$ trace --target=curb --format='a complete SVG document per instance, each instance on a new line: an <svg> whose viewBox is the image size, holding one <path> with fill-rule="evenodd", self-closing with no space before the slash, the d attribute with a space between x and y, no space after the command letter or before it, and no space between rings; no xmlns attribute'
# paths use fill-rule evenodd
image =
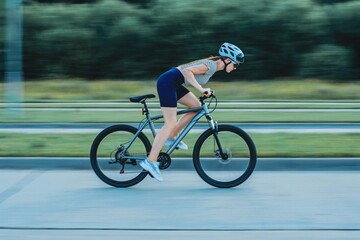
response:
<svg viewBox="0 0 360 240"><path fill-rule="evenodd" d="M258 158L257 165L255 170L260 171L360 171L360 158ZM0 169L36 169L59 170L63 169L86 170L91 169L89 158L83 157L0 157ZM195 170L193 166L192 159L188 158L173 158L170 167L166 170Z"/></svg>

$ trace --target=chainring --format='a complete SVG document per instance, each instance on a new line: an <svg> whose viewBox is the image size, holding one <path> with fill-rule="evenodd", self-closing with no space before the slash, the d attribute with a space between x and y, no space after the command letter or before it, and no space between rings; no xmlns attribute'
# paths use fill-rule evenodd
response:
<svg viewBox="0 0 360 240"><path fill-rule="evenodd" d="M168 168L171 164L171 160L170 156L167 153L161 152L160 153L157 161L160 163L159 166L160 169L163 170Z"/></svg>

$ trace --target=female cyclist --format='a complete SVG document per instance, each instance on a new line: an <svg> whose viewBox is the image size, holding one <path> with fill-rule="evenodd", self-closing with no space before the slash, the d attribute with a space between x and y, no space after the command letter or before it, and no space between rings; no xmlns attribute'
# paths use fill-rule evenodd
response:
<svg viewBox="0 0 360 240"><path fill-rule="evenodd" d="M156 135L149 156L144 160L140 162L140 166L151 173L158 181L164 181L159 169L158 156L163 146L166 145L170 146L175 140L180 131L189 123L196 113L188 113L184 115L177 122L177 102L190 108L200 107L200 103L196 96L186 88L183 84L192 86L202 94L209 96L211 95L211 89L201 87L206 84L216 71L224 70L229 73L238 68L239 64L244 62L244 54L239 48L232 44L228 43L223 43L219 50L219 56L198 60L172 68L160 76L157 81L157 89L160 101L161 110L164 117L164 125ZM187 145L181 141L177 147L181 149L188 149Z"/></svg>

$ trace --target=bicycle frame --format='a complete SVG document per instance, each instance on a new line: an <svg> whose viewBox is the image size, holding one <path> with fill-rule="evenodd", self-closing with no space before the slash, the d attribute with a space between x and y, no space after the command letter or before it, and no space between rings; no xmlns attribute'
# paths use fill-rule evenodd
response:
<svg viewBox="0 0 360 240"><path fill-rule="evenodd" d="M201 117L205 116L209 123L210 127L215 131L217 127L217 123L213 121L213 120L209 113L208 107L202 100L201 102L202 106L195 108L190 108L185 110L181 110L177 111L177 115L180 115L192 112L198 112L192 119L189 123L181 132L174 142L166 152L169 156L176 148L179 143L190 131L198 121ZM152 117L149 112L146 102L143 102L144 106L143 111L146 116L146 119L140 125L137 131L132 139L128 143L125 148L126 149L131 146L131 145L135 140L140 133L144 130L148 124L154 138L156 135L155 127L153 121L163 118L163 115L157 115ZM134 159L138 160L143 159L147 156L127 156L126 158L130 159ZM220 149L220 153L222 154L222 148L218 139L217 134L215 134L215 138L218 145Z"/></svg>

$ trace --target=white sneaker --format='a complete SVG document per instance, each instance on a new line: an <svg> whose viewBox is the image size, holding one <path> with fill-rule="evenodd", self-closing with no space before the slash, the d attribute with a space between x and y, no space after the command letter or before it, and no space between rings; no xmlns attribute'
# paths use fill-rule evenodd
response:
<svg viewBox="0 0 360 240"><path fill-rule="evenodd" d="M176 147L180 149L187 150L188 148L188 146L182 141L180 141L178 145ZM176 138L170 138L165 142L165 146L168 146L169 147L175 142Z"/></svg>
<svg viewBox="0 0 360 240"><path fill-rule="evenodd" d="M148 158L145 159L139 163L141 167L151 173L152 176L159 181L163 181L163 179L159 169L159 163L157 162L153 163L148 160Z"/></svg>

